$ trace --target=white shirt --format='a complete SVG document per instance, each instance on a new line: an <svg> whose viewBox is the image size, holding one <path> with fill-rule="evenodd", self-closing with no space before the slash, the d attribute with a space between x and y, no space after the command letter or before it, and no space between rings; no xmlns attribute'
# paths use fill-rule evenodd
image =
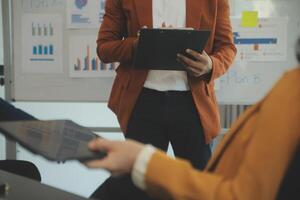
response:
<svg viewBox="0 0 300 200"><path fill-rule="evenodd" d="M175 28L184 28L186 25L186 0L152 0L153 28L158 28L162 27L162 24L165 23L167 27L171 26ZM145 83L144 87L160 91L167 91L172 90L181 91L185 91L190 89L188 84L187 75L186 71L176 71L154 70L150 70Z"/></svg>

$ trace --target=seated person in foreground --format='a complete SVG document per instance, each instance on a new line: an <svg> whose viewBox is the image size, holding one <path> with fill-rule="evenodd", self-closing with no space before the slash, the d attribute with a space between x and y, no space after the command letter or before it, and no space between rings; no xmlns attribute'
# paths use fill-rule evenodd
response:
<svg viewBox="0 0 300 200"><path fill-rule="evenodd" d="M130 173L136 186L146 191L152 196L160 199L187 200L269 200L275 199L282 180L297 149L300 144L300 65L297 68L286 73L273 88L266 97L246 111L233 125L217 149L204 171L199 171L192 168L191 164L184 160L170 158L164 152L160 151L149 145L145 145L130 140L122 142L99 139L91 142L89 147L93 150L104 150L108 153L107 157L101 160L96 160L86 163L89 168L105 168L114 175L119 175Z"/></svg>

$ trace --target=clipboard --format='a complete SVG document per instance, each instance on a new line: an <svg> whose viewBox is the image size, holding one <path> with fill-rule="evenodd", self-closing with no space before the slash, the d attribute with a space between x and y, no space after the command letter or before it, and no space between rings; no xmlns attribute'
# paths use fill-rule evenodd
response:
<svg viewBox="0 0 300 200"><path fill-rule="evenodd" d="M180 29L141 29L139 39L135 53L133 65L134 69L153 70L173 70L184 71L185 67L181 63L177 62L177 54L180 53L186 56L185 49L191 49L201 53L204 49L210 34L210 30L202 30Z"/></svg>

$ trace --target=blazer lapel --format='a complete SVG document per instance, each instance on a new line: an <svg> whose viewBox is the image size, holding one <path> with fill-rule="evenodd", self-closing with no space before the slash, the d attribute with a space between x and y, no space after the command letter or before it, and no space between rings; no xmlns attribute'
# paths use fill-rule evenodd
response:
<svg viewBox="0 0 300 200"><path fill-rule="evenodd" d="M152 19L152 0L134 0L135 4L135 7L137 15L138 20L140 27L145 26L149 27L147 28L152 28L153 24Z"/></svg>
<svg viewBox="0 0 300 200"><path fill-rule="evenodd" d="M209 162L208 163L206 167L206 170L209 171L213 171L218 163L221 157L225 151L227 146L228 146L235 137L239 131L239 130L243 124L247 121L248 118L252 116L253 113L257 111L260 107L261 101L252 107L248 109L244 115L235 123L233 125L228 132L227 132L225 137L219 146L218 146Z"/></svg>
<svg viewBox="0 0 300 200"><path fill-rule="evenodd" d="M200 28L201 20L201 13L199 8L201 8L201 1L199 0L186 0L186 27L191 27L197 30L198 29Z"/></svg>

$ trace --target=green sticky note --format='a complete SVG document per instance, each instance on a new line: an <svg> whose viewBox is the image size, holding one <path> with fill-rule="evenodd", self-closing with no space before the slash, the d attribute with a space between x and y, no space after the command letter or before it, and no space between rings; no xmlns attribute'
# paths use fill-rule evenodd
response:
<svg viewBox="0 0 300 200"><path fill-rule="evenodd" d="M256 27L258 23L258 12L256 11L245 11L242 13L242 17L241 26L244 27Z"/></svg>

